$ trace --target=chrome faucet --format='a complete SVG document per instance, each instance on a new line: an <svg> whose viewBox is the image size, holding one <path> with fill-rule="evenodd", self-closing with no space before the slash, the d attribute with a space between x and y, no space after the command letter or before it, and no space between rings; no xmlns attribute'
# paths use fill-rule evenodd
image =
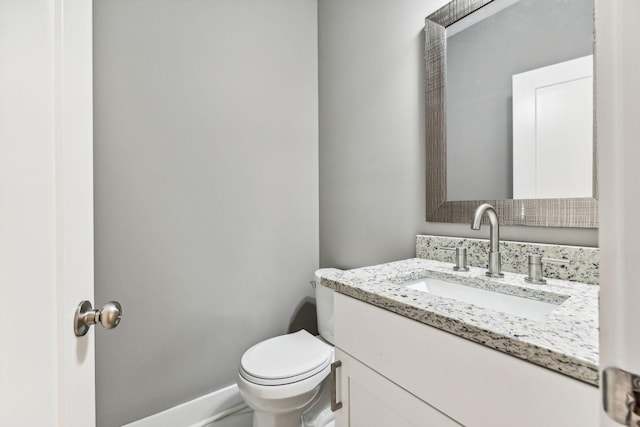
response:
<svg viewBox="0 0 640 427"><path fill-rule="evenodd" d="M493 206L489 204L482 204L475 209L471 225L471 229L476 230L480 230L483 215L486 213L488 217L490 225L490 245L487 276L492 277L504 277L504 275L501 271L501 256L499 248L499 226L498 217Z"/></svg>

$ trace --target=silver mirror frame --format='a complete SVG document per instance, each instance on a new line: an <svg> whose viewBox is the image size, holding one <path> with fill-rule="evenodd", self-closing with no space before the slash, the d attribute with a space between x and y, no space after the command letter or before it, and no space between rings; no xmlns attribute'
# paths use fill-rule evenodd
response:
<svg viewBox="0 0 640 427"><path fill-rule="evenodd" d="M446 57L446 27L454 23L493 1L494 0L453 0L426 18L425 22L426 102L426 220L430 222L463 223L470 222L473 211L480 204L489 203L494 206L502 224L553 227L598 228L598 196L597 153L595 112L596 104L594 89L594 136L593 197L553 199L489 200L447 201L446 163L446 111L445 107ZM595 60L595 40L594 42L594 64Z"/></svg>

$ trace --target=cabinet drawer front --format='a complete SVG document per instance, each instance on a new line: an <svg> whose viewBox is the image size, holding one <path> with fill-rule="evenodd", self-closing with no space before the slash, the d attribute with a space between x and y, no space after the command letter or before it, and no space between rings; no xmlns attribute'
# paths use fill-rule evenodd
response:
<svg viewBox="0 0 640 427"><path fill-rule="evenodd" d="M435 408L466 426L476 427L517 426L521 427L568 426L595 427L599 425L599 390L595 387L505 354L344 295L335 293L335 345L349 354Z"/></svg>

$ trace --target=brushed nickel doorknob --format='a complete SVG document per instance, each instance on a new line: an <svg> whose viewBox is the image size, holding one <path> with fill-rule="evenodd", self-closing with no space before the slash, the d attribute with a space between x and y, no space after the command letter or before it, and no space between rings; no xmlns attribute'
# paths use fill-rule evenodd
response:
<svg viewBox="0 0 640 427"><path fill-rule="evenodd" d="M92 325L99 323L106 329L114 329L119 323L122 316L122 308L119 302L113 301L106 303L101 310L93 309L91 303L85 300L78 305L74 318L74 334L79 337L86 335Z"/></svg>

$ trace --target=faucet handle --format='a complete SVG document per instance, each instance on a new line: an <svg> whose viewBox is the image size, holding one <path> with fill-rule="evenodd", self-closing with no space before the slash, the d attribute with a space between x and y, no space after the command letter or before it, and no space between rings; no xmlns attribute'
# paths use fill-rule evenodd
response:
<svg viewBox="0 0 640 427"><path fill-rule="evenodd" d="M524 279L527 283L538 284L545 284L546 282L543 276L543 270L542 261L554 264L566 265L570 264L570 261L566 260L550 258L543 258L542 255L536 254L528 254L528 276Z"/></svg>
<svg viewBox="0 0 640 427"><path fill-rule="evenodd" d="M467 265L467 247L456 247L455 249L451 248L440 248L441 250L455 252L455 265L453 268L454 271L461 271L465 272L470 270Z"/></svg>
<svg viewBox="0 0 640 427"><path fill-rule="evenodd" d="M546 282L543 276L542 267L542 255L536 254L528 254L528 276L524 279L526 283L539 284L545 284Z"/></svg>
<svg viewBox="0 0 640 427"><path fill-rule="evenodd" d="M541 260L544 262L546 262L554 264L565 265L569 265L570 263L570 261L566 260L550 258L542 258Z"/></svg>
<svg viewBox="0 0 640 427"><path fill-rule="evenodd" d="M467 248L465 247L457 247L456 250L456 263L454 267L453 268L454 271L461 271L465 272L469 271L469 269L467 265Z"/></svg>

